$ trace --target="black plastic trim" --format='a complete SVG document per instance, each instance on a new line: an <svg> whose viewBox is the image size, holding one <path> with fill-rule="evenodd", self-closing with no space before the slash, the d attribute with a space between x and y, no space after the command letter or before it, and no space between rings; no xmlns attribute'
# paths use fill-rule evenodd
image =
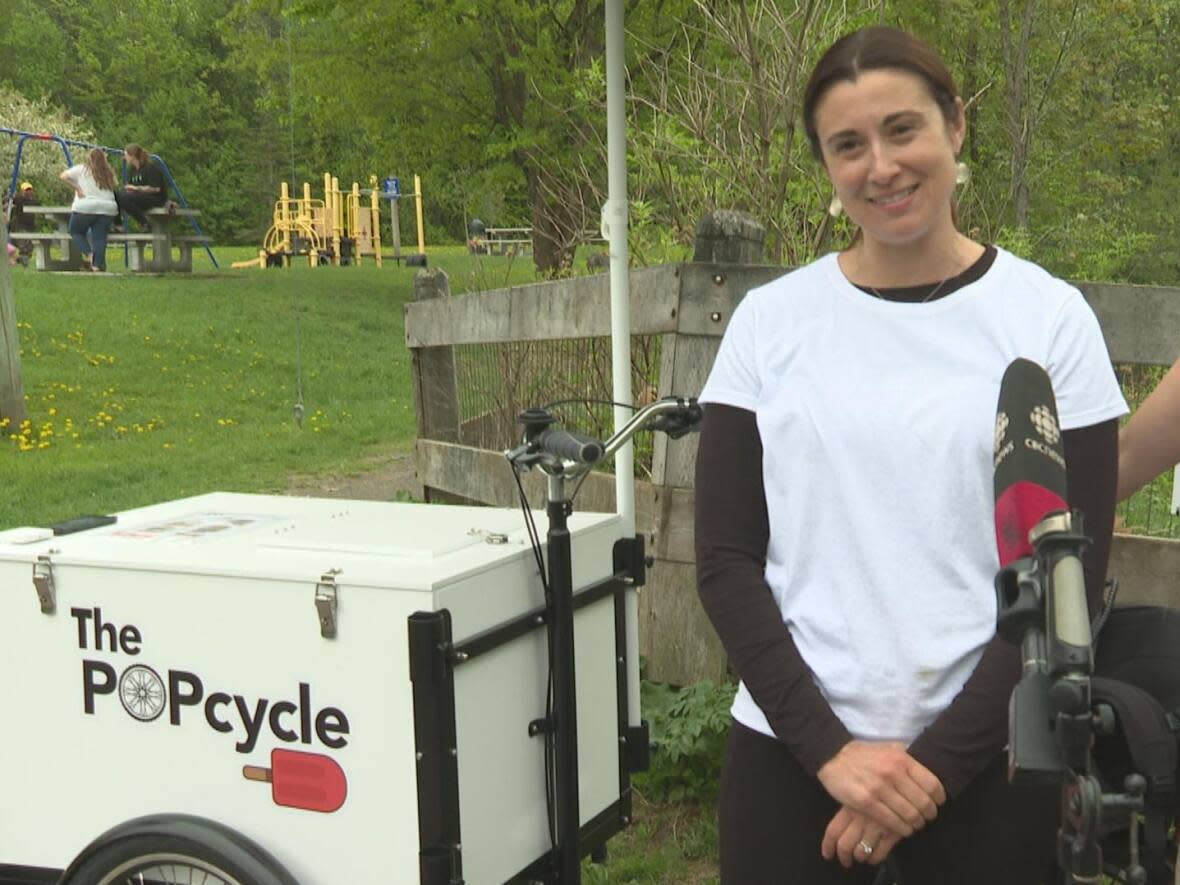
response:
<svg viewBox="0 0 1180 885"><path fill-rule="evenodd" d="M539 607L525 614L512 619L466 639L451 647L449 658L452 666L458 666L473 658L491 651L534 630L543 628L546 624L546 607ZM573 595L573 606L574 612L628 587L620 576L615 575L581 590Z"/></svg>
<svg viewBox="0 0 1180 885"><path fill-rule="evenodd" d="M618 706L619 739L622 750L620 754L620 795L626 794L630 785L630 774L648 770L650 763L650 743L648 722L641 720L638 726L630 727L628 720L629 701L627 675L626 616L626 592L617 594L615 602L615 616ZM642 538L639 537L639 550L642 559ZM630 817L630 807L625 811Z"/></svg>
<svg viewBox="0 0 1180 885"><path fill-rule="evenodd" d="M613 556L613 566L616 573L628 576L632 585L637 587L645 585L647 563L645 549L645 539L643 535L637 535L631 538L622 538L616 541L612 552Z"/></svg>
<svg viewBox="0 0 1180 885"><path fill-rule="evenodd" d="M53 885L58 882L64 870L59 869L14 865L0 865L0 885Z"/></svg>
<svg viewBox="0 0 1180 885"><path fill-rule="evenodd" d="M581 826L579 833L579 857L586 858L629 823L629 813L625 815L622 810L631 806L630 789L626 794ZM520 885L520 883L556 883L557 879L554 865L555 859L552 853L547 853L506 881L505 885Z"/></svg>
<svg viewBox="0 0 1180 885"><path fill-rule="evenodd" d="M626 750L626 765L631 773L644 772L650 768L650 740L649 723L645 720L641 720L640 725L632 728L627 728L624 738Z"/></svg>
<svg viewBox="0 0 1180 885"><path fill-rule="evenodd" d="M463 885L462 868L454 684L449 658L452 632L450 612L443 609L436 612L418 612L408 617L408 640L413 701L416 756L421 885Z"/></svg>

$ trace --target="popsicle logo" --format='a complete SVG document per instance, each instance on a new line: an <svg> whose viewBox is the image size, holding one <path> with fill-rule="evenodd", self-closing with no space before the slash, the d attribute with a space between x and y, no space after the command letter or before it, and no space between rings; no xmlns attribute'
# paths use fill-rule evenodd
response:
<svg viewBox="0 0 1180 885"><path fill-rule="evenodd" d="M347 780L343 771L332 757L321 754L275 748L271 752L269 768L250 765L243 766L242 773L247 780L270 783L272 800L276 805L326 813L334 812L342 806L347 796Z"/></svg>
<svg viewBox="0 0 1180 885"><path fill-rule="evenodd" d="M82 706L86 715L96 715L105 698L116 694L126 715L139 722L152 722L166 717L172 727L202 720L213 731L234 736L236 752L246 754L253 752L266 731L279 741L288 744L319 745L336 751L347 746L350 727L346 714L338 707L313 705L311 683L299 681L294 699L258 697L226 691L208 691L200 674L175 668L158 670L137 660L119 668L106 660L89 657L82 659ZM100 608L71 608L71 615L77 622L78 649L88 652L103 652L135 658L142 652L143 637L139 628L131 624L117 625L104 619Z"/></svg>

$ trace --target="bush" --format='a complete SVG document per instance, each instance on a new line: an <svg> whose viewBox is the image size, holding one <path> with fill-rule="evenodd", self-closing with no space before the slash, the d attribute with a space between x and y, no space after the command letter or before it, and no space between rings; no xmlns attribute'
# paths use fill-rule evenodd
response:
<svg viewBox="0 0 1180 885"><path fill-rule="evenodd" d="M636 785L653 799L659 801L707 800L713 798L717 791L725 739L731 723L729 711L736 689L734 685L704 681L680 688L645 681L642 685L642 705L651 729L652 750L650 771L636 777Z"/></svg>

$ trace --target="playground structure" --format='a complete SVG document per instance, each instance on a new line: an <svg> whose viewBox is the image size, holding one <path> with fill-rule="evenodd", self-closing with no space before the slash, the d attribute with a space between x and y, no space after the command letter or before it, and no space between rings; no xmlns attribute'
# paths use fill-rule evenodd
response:
<svg viewBox="0 0 1180 885"><path fill-rule="evenodd" d="M121 181L127 182L127 166L122 149L99 145L66 138L49 132L34 133L0 126L0 135L7 135L18 139L8 189L9 194L15 193L20 176L21 161L26 143L30 141L53 142L59 145L64 155L66 168L74 165L70 150L71 146L87 150L97 148L109 155L117 155L120 161ZM148 155L158 163L180 207L186 210L191 209L183 193L176 182L163 158L156 154ZM194 215L189 216L189 220L197 237L204 239L204 234ZM215 268L220 267L206 239L204 248L210 260ZM11 202L5 214L6 223L11 209Z"/></svg>
<svg viewBox="0 0 1180 885"><path fill-rule="evenodd" d="M421 184L420 177L414 175L414 193L402 195L398 178L387 178L379 190L377 176L370 176L370 188L362 190L356 181L348 191L341 190L338 178L328 173L323 174L323 198L313 198L310 183L302 184L302 197L292 197L288 182L281 182L280 195L274 206L272 224L266 233L257 258L233 263L233 268L280 266L289 267L294 259L306 258L309 266L359 264L371 257L378 267L383 266L380 199L389 200L390 228L395 262L424 263L425 252ZM398 202L404 197L414 199L417 247L416 255L402 256Z"/></svg>

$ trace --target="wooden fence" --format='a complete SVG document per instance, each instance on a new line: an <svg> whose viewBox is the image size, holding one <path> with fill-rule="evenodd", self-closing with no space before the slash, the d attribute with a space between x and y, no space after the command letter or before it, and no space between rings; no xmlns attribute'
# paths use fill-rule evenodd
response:
<svg viewBox="0 0 1180 885"><path fill-rule="evenodd" d="M609 285L605 274L449 298L445 276L438 270L419 272L415 302L406 306L405 339L412 353L415 402L419 432L417 444L418 478L428 499L467 500L509 507L518 501L516 488L502 453L461 444L464 422L457 405L456 350L468 345L534 341L557 341L609 336ZM696 436L673 440L656 433L649 477L636 482L636 523L656 561L640 597L640 644L650 678L680 684L725 675L724 654L696 599L692 521ZM749 289L785 273L783 267L692 262L631 271L632 333L636 336L655 336L659 342L658 395L696 395L702 388L732 310ZM1170 365L1180 352L1180 289L1091 283L1078 283L1102 324L1113 362ZM1174 581L1180 574L1180 541L1116 534L1109 571L1121 580L1120 605L1146 601L1180 605ZM578 510L614 510L614 478L595 472L578 496ZM541 502L541 478L533 476L527 488L534 504Z"/></svg>

